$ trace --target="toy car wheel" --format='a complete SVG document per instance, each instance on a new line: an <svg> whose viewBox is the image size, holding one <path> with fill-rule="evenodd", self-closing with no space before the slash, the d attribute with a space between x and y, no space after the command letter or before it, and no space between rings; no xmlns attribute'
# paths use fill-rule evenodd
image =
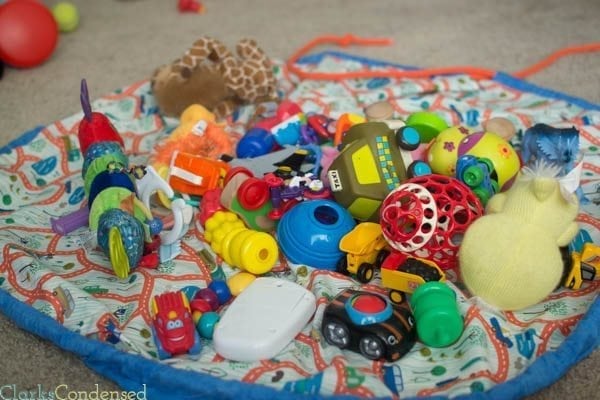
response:
<svg viewBox="0 0 600 400"><path fill-rule="evenodd" d="M192 355L196 355L200 354L202 348L200 336L197 330L195 330L194 335L194 341L193 346L189 349L188 354Z"/></svg>
<svg viewBox="0 0 600 400"><path fill-rule="evenodd" d="M347 348L350 343L350 333L346 325L339 321L334 319L324 320L322 331L325 338L328 343L341 349Z"/></svg>
<svg viewBox="0 0 600 400"><path fill-rule="evenodd" d="M372 264L366 263L362 263L359 267L357 273L357 279L362 283L367 283L371 281L373 277L374 273L374 267Z"/></svg>
<svg viewBox="0 0 600 400"><path fill-rule="evenodd" d="M164 349L157 335L155 328L152 326L151 328L153 340L156 346L157 355L160 360L163 360L171 357L171 354L164 350Z"/></svg>
<svg viewBox="0 0 600 400"><path fill-rule="evenodd" d="M389 298L392 303L395 304L399 304L403 303L406 299L406 295L402 292L397 290L390 290L389 294Z"/></svg>
<svg viewBox="0 0 600 400"><path fill-rule="evenodd" d="M479 186L483 182L484 176L483 172L479 166L470 166L462 173L461 180L470 187L473 188Z"/></svg>
<svg viewBox="0 0 600 400"><path fill-rule="evenodd" d="M407 174L408 178L414 178L412 177L427 175L432 173L431 167L426 163L422 161L414 161L414 162L410 164L407 170Z"/></svg>
<svg viewBox="0 0 600 400"><path fill-rule="evenodd" d="M380 339L375 336L368 335L361 338L359 342L359 349L361 354L365 357L372 360L377 360L383 357L385 353L385 347L383 343Z"/></svg>
<svg viewBox="0 0 600 400"><path fill-rule="evenodd" d="M341 274L348 275L348 264L346 255L345 255L340 258L336 265L336 272L340 273Z"/></svg>
<svg viewBox="0 0 600 400"><path fill-rule="evenodd" d="M387 250L385 249L381 249L383 250L380 250L376 257L375 263L375 267L380 269L388 255L391 253Z"/></svg>
<svg viewBox="0 0 600 400"><path fill-rule="evenodd" d="M411 151L415 150L419 147L420 143L420 137L418 132L414 127L405 126L396 130L396 141L398 146L402 149L407 151Z"/></svg>

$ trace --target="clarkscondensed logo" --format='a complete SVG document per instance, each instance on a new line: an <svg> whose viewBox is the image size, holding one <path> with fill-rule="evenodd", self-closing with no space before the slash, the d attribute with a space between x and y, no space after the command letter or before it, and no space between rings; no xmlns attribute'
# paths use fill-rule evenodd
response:
<svg viewBox="0 0 600 400"><path fill-rule="evenodd" d="M339 175L338 170L328 170L327 174L332 192L338 192L342 190L343 188Z"/></svg>
<svg viewBox="0 0 600 400"><path fill-rule="evenodd" d="M138 391L123 391L101 390L98 384L95 384L95 389L89 390L74 390L66 384L61 384L51 389L46 389L40 383L34 388L23 389L14 384L7 384L0 386L0 400L146 400L146 384L142 384L142 390Z"/></svg>

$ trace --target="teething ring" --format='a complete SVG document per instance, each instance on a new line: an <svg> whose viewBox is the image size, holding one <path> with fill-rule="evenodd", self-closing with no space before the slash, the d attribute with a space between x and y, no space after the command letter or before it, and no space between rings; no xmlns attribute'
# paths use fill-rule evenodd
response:
<svg viewBox="0 0 600 400"><path fill-rule="evenodd" d="M437 219L437 211L435 201L431 193L423 186L411 183L406 183L393 190L385 199L381 208L380 221L384 237L393 248L400 251L409 252L417 250L424 246L432 238Z"/></svg>

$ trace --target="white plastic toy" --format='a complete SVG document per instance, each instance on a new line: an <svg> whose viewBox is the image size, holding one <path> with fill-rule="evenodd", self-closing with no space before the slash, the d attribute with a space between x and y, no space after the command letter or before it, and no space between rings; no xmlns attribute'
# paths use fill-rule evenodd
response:
<svg viewBox="0 0 600 400"><path fill-rule="evenodd" d="M302 286L292 282L275 278L263 277L255 280L238 296L224 313L215 328L213 339L214 347L218 354L230 360L250 362L269 359L275 356L285 348L309 321L316 308L316 300L314 295Z"/></svg>

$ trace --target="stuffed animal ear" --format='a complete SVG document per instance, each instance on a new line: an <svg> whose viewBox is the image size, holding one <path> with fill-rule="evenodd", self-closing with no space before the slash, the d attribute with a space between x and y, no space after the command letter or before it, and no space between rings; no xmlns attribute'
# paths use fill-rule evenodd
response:
<svg viewBox="0 0 600 400"><path fill-rule="evenodd" d="M252 97L248 98L251 101L255 101L259 98L276 98L276 84L271 61L265 52L260 48L255 40L246 38L239 41L236 47L237 54L241 61L244 75L252 80L252 84L256 89Z"/></svg>
<svg viewBox="0 0 600 400"><path fill-rule="evenodd" d="M219 64L228 59L233 58L233 54L229 50L223 43L215 39L211 39L207 44L208 53L206 57L207 59L216 64Z"/></svg>
<svg viewBox="0 0 600 400"><path fill-rule="evenodd" d="M246 38L239 41L236 47L236 51L239 57L244 60L251 60L256 62L262 66L265 70L270 71L271 69L271 62L269 58L265 52L260 48L255 40Z"/></svg>
<svg viewBox="0 0 600 400"><path fill-rule="evenodd" d="M252 39L245 38L245 39L240 40L236 46L236 51L239 57L244 60L260 60L267 57L265 53L259 48L257 42Z"/></svg>
<svg viewBox="0 0 600 400"><path fill-rule="evenodd" d="M171 67L172 73L182 80L186 80L190 78L193 70L203 63L209 62L212 64L219 64L224 59L231 56L231 54L222 43L215 39L208 37L202 37L195 42L180 59L175 61Z"/></svg>

